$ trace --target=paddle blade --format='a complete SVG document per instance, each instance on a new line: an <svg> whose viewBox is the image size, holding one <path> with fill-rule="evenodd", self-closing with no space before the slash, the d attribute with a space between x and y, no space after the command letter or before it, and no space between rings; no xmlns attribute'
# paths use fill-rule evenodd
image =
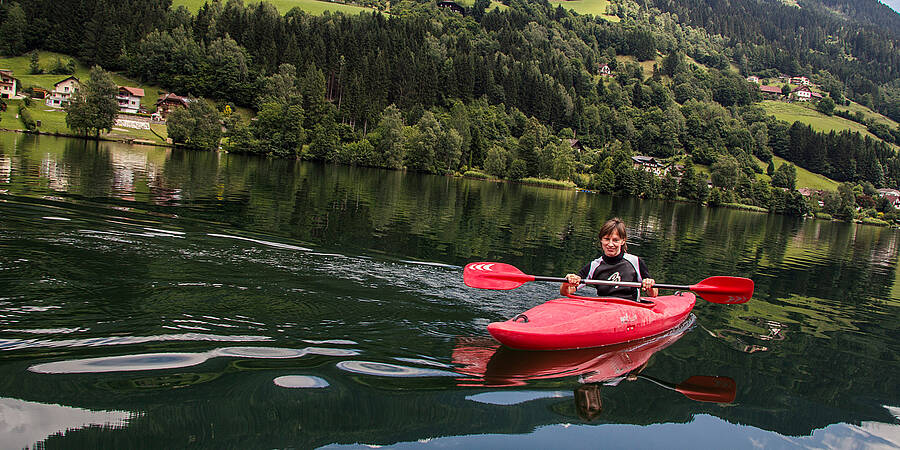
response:
<svg viewBox="0 0 900 450"><path fill-rule="evenodd" d="M748 278L725 276L712 276L694 285L690 286L690 290L698 294L704 299L713 303L730 304L738 304L748 302L753 295L754 287L754 282Z"/></svg>
<svg viewBox="0 0 900 450"><path fill-rule="evenodd" d="M736 396L736 382L732 379L728 377L712 376L693 376L675 386L675 390L681 393L689 398L697 401L723 403L729 403L733 402Z"/></svg>
<svg viewBox="0 0 900 450"><path fill-rule="evenodd" d="M509 290L514 289L529 281L534 281L534 277L526 274L522 272L514 266L508 264L489 262L478 262L468 264L464 269L464 281L467 286L477 288L499 290Z"/></svg>

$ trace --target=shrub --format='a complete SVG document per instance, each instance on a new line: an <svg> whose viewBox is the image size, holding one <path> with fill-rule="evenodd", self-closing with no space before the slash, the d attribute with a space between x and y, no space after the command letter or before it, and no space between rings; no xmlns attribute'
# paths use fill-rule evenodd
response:
<svg viewBox="0 0 900 450"><path fill-rule="evenodd" d="M491 176L482 172L475 170L468 170L463 173L463 177L482 179L488 179L492 178Z"/></svg>
<svg viewBox="0 0 900 450"><path fill-rule="evenodd" d="M33 131L37 129L36 123L33 119L29 110L23 105L19 107L19 115L20 119L25 127L27 131Z"/></svg>
<svg viewBox="0 0 900 450"><path fill-rule="evenodd" d="M867 224L867 225L886 226L884 227L890 226L890 223L886 221L880 219L869 217L865 217L860 220L860 223Z"/></svg>
<svg viewBox="0 0 900 450"><path fill-rule="evenodd" d="M554 179L538 178L528 177L520 180L521 183L525 184L549 187L560 188L575 188L576 186L574 182L570 181L563 181Z"/></svg>

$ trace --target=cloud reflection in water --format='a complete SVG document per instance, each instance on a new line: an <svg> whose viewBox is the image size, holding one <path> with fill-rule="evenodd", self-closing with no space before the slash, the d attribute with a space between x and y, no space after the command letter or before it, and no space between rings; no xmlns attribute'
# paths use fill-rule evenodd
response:
<svg viewBox="0 0 900 450"><path fill-rule="evenodd" d="M49 437L56 435L63 435L89 427L99 427L109 429L123 429L134 418L140 414L126 411L96 411L53 404L46 404L10 398L0 398L0 448L42 448L40 443Z"/></svg>

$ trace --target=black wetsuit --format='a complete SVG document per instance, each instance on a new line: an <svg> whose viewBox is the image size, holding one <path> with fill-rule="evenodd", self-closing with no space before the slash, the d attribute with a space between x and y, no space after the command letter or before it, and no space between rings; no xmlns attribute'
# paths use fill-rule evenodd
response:
<svg viewBox="0 0 900 450"><path fill-rule="evenodd" d="M624 257L624 251L615 257L609 257L602 254L602 261L597 267L593 275L590 279L599 280L610 280L632 282L637 282L639 278L631 262L627 261ZM603 297L616 297L634 300L637 300L637 288L626 286L596 285L597 295ZM646 265L642 259L638 258L638 266L641 274L640 279L651 278ZM577 273L584 280L588 279L591 266L590 262Z"/></svg>

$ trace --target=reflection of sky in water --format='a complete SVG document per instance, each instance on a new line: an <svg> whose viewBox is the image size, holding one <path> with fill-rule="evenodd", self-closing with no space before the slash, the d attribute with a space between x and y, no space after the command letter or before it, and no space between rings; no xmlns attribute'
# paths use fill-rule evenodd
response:
<svg viewBox="0 0 900 450"><path fill-rule="evenodd" d="M140 344L156 342L185 341L249 342L269 341L273 339L266 336L240 335L219 335L207 333L193 333L168 334L152 336L110 336L80 339L47 340L35 339L0 339L0 350L10 350L31 349L41 347L57 348L66 347L91 347L113 345L119 345ZM18 309L29 312L61 308L58 306L39 307L34 306L23 306ZM0 308L0 313L19 313L17 308ZM10 332L19 330L5 330Z"/></svg>
<svg viewBox="0 0 900 450"><path fill-rule="evenodd" d="M486 404L501 405L513 405L543 398L559 398L570 397L573 395L572 391L562 392L564 391L494 391L476 394L465 397L468 400Z"/></svg>
<svg viewBox="0 0 900 450"><path fill-rule="evenodd" d="M131 419L137 417L135 413L123 411L92 411L84 409L51 404L45 404L9 398L0 398L0 448L41 448L38 444L48 437L58 434L62 435L80 429L88 427L100 427L112 429L124 428Z"/></svg>
<svg viewBox="0 0 900 450"><path fill-rule="evenodd" d="M448 376L452 377L459 376L458 373L434 369L420 368L374 362L362 361L341 361L336 366L340 369L350 372L376 376L395 377L435 377Z"/></svg>
<svg viewBox="0 0 900 450"><path fill-rule="evenodd" d="M291 375L286 376L282 376L274 379L273 381L275 385L286 388L324 388L329 386L329 383L325 380L321 378L313 376Z"/></svg>
<svg viewBox="0 0 900 450"><path fill-rule="evenodd" d="M115 356L63 361L39 364L29 367L29 371L39 373L53 373L60 374L155 370L189 367L200 364L211 358L218 357L234 357L268 359L298 358L307 355L338 356L354 356L358 354L357 350L310 347L302 349L295 349L268 347L227 347L200 353L161 353Z"/></svg>
<svg viewBox="0 0 900 450"><path fill-rule="evenodd" d="M733 424L713 416L703 414L694 416L692 422L643 425L604 424L592 425L560 424L541 427L528 434L482 434L462 436L441 437L418 441L392 444L390 448L420 448L423 443L437 448L512 448L535 449L559 448L564 441L566 449L633 449L637 448L694 449L702 448L743 449L785 449L804 448L827 449L883 449L900 447L900 425L874 422L863 422L859 426L842 423L830 425L807 436L796 437L783 435L751 426ZM329 445L322 448L368 448L372 445L353 444L349 445Z"/></svg>
<svg viewBox="0 0 900 450"><path fill-rule="evenodd" d="M311 249L292 245L269 241L261 240L238 236L220 234L212 233L208 233L208 236L215 237L231 239L241 240L260 244L278 248L301 251L311 251Z"/></svg>

